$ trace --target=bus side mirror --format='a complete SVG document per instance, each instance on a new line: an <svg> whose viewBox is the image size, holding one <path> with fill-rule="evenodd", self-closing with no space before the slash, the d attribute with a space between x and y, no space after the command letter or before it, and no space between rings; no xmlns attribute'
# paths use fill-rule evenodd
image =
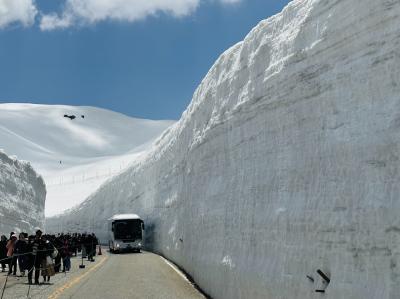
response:
<svg viewBox="0 0 400 299"><path fill-rule="evenodd" d="M114 231L114 222L112 225L111 231L112 230L113 233Z"/></svg>
<svg viewBox="0 0 400 299"><path fill-rule="evenodd" d="M145 230L144 222L140 223L142 224L142 230Z"/></svg>

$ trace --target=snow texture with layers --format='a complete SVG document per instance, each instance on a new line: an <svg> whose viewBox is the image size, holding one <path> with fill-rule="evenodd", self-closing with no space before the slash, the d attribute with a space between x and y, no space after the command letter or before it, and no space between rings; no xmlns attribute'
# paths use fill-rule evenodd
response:
<svg viewBox="0 0 400 299"><path fill-rule="evenodd" d="M34 233L37 228L44 229L45 214L44 213L46 193L46 188L42 177L38 175L28 162L19 161L13 157L9 157L0 149L0 233L9 236L9 232L26 232L30 234Z"/></svg>
<svg viewBox="0 0 400 299"><path fill-rule="evenodd" d="M152 148L126 171L104 185L81 205L69 213L48 221L48 229L93 230L106 241L106 219L114 214L132 212L145 218L147 247L164 255L186 270L205 291L216 299L257 298L290 299L320 298L339 299L398 299L400 292L400 173L400 2L396 0L297 0L290 3L281 13L258 24L243 41L222 54L194 93L193 100L181 119L159 138ZM328 286L317 272L319 268L331 279ZM326 293L316 293L321 288Z"/></svg>
<svg viewBox="0 0 400 299"><path fill-rule="evenodd" d="M139 154L148 147L173 121L157 121L132 118L122 114L103 109L83 106L78 107L61 105L40 105L12 103L0 105L0 147L21 159L29 161L43 177L47 185L46 216L53 216L82 202L102 184L116 174L128 167L131 161L136 159ZM75 116L75 120L64 116Z"/></svg>

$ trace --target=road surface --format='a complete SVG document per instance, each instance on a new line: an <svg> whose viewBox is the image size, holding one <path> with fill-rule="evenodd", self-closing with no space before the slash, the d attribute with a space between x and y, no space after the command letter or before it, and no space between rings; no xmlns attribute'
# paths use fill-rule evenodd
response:
<svg viewBox="0 0 400 299"><path fill-rule="evenodd" d="M171 266L168 262L158 255L146 252L138 254L125 254L113 255L103 252L103 256L97 256L95 263L85 262L87 268L79 270L78 263L79 259L73 258L73 269L68 274L59 274L51 278L51 283L38 286L32 286L29 292L29 298L36 299L48 298L49 299L63 298L84 299L97 299L101 298L124 299L130 298L151 299L204 299L205 297L197 291L191 283L186 280L182 274ZM9 277L8 283L4 293L4 299L27 298L28 285L26 283L26 278ZM4 285L5 273L0 278L0 286Z"/></svg>

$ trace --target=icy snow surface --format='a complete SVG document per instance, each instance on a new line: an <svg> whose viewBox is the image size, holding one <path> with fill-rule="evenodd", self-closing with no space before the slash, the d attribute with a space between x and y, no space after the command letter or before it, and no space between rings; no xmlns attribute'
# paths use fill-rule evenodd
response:
<svg viewBox="0 0 400 299"><path fill-rule="evenodd" d="M19 161L12 157L8 156L0 149L0 234L4 234L8 237L10 232L22 232L33 233L36 228L44 229L44 223L45 217L44 212L46 193L45 185L43 180L34 170L29 163Z"/></svg>
<svg viewBox="0 0 400 299"><path fill-rule="evenodd" d="M79 107L55 105L51 106L47 105L17 104L0 104L0 147L5 149L7 153L14 155L21 159L30 161L36 170L43 176L47 186L46 216L52 216L80 203L99 187L104 182L127 167L131 161L135 159L169 126L174 122L170 121L155 121L131 118L124 115L103 109L88 107ZM64 115L77 116L73 121L64 117Z"/></svg>
<svg viewBox="0 0 400 299"><path fill-rule="evenodd" d="M216 299L310 299L315 298L344 299L398 299L400 292L400 186L399 182L400 140L400 0L298 0L290 3L282 13L262 22L251 31L244 41L234 46L221 56L196 90L192 102L178 123L171 127L131 168L103 186L80 206L62 217L48 220L48 228L55 230L94 230L106 241L106 221L112 214L132 212L141 215L146 223L147 247L166 256L185 269L206 292ZM317 273L319 268L332 279L328 287ZM316 289L326 289L326 293L315 293Z"/></svg>

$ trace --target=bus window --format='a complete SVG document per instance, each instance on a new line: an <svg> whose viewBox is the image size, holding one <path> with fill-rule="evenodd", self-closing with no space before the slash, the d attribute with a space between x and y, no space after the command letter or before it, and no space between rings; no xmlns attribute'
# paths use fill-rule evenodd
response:
<svg viewBox="0 0 400 299"><path fill-rule="evenodd" d="M126 220L124 221L116 221L114 224L114 230L115 239L125 240L126 239L138 239L142 238L142 226L140 220Z"/></svg>

